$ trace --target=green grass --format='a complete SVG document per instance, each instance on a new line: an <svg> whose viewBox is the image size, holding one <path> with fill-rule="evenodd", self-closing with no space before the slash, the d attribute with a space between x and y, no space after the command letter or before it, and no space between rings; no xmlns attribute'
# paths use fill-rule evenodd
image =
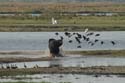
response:
<svg viewBox="0 0 125 83"><path fill-rule="evenodd" d="M38 18L36 17L28 17L30 18L24 17L16 17L14 18L10 17L6 18L0 17L0 31L65 31L63 30L68 29L72 31L80 31L85 29L86 28L90 28L88 29L95 31L93 30L98 31L125 31L125 16L99 16L101 17L97 16L57 16L56 19L58 20L58 24L54 25L51 24L51 17L42 17L42 16Z"/></svg>
<svg viewBox="0 0 125 83"><path fill-rule="evenodd" d="M96 50L92 51L70 51L65 53L74 54L88 55L93 55L91 56L95 55L100 56L106 55L107 57L107 55L111 57L120 57L120 56L124 57L125 55L125 50Z"/></svg>
<svg viewBox="0 0 125 83"><path fill-rule="evenodd" d="M57 25L81 25L94 26L92 25L97 26L117 26L115 25L120 26L125 26L125 16L110 16L112 17L104 16L100 16L102 17L96 16L75 16L71 18L68 16L66 17L58 17L57 19L59 24ZM4 25L8 24L6 25L21 24L28 24L26 25L31 24L43 24L41 25L51 24L51 18L48 18L42 19L42 17L37 19L33 18L29 18L21 19L20 17L18 18L14 18L16 19L11 18L7 18L3 19L5 18L0 18L0 25Z"/></svg>

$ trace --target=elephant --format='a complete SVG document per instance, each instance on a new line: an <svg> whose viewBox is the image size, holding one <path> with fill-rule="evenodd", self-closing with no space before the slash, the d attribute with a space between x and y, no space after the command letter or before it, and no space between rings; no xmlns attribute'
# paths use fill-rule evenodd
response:
<svg viewBox="0 0 125 83"><path fill-rule="evenodd" d="M51 40L50 38L48 43L50 44L48 45L50 53L52 57L63 57L63 56L60 52L60 48L63 44L63 39L56 40L56 39L51 38Z"/></svg>

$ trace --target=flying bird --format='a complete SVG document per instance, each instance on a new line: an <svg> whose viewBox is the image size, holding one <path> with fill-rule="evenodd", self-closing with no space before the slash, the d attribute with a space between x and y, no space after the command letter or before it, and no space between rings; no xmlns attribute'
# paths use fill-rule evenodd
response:
<svg viewBox="0 0 125 83"><path fill-rule="evenodd" d="M97 39L96 38L94 42L98 42L100 40Z"/></svg>
<svg viewBox="0 0 125 83"><path fill-rule="evenodd" d="M74 41L70 40L67 42L71 43Z"/></svg>
<svg viewBox="0 0 125 83"><path fill-rule="evenodd" d="M86 28L84 32L87 33L88 32L88 28Z"/></svg>
<svg viewBox="0 0 125 83"><path fill-rule="evenodd" d="M101 41L101 45L105 44L103 43L105 42Z"/></svg>
<svg viewBox="0 0 125 83"><path fill-rule="evenodd" d="M94 34L92 31L91 33L89 33L85 36L90 36Z"/></svg>
<svg viewBox="0 0 125 83"><path fill-rule="evenodd" d="M78 38L82 38L82 35L78 33L76 33Z"/></svg>
<svg viewBox="0 0 125 83"><path fill-rule="evenodd" d="M83 39L86 40L86 36L83 35Z"/></svg>
<svg viewBox="0 0 125 83"><path fill-rule="evenodd" d="M76 41L79 43L81 43L80 39L77 37L75 37Z"/></svg>
<svg viewBox="0 0 125 83"><path fill-rule="evenodd" d="M86 41L89 41L90 39L91 38L86 38Z"/></svg>
<svg viewBox="0 0 125 83"><path fill-rule="evenodd" d="M113 45L117 44L113 41L111 41L112 45Z"/></svg>
<svg viewBox="0 0 125 83"><path fill-rule="evenodd" d="M55 35L59 35L58 31L57 33L56 31Z"/></svg>
<svg viewBox="0 0 125 83"><path fill-rule="evenodd" d="M95 45L93 44L95 43L91 43L91 46Z"/></svg>
<svg viewBox="0 0 125 83"><path fill-rule="evenodd" d="M81 48L80 44L78 47L77 45L77 48Z"/></svg>
<svg viewBox="0 0 125 83"><path fill-rule="evenodd" d="M65 34L65 36L71 37L72 36L71 33L67 32L63 33Z"/></svg>
<svg viewBox="0 0 125 83"><path fill-rule="evenodd" d="M95 36L100 36L100 34L95 34Z"/></svg>

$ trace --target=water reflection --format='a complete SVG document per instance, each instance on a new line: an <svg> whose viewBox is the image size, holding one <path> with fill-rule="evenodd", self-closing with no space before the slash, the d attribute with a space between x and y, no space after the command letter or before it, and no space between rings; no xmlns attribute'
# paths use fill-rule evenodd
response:
<svg viewBox="0 0 125 83"><path fill-rule="evenodd" d="M72 56L70 55L67 56L67 57L64 57L58 58L58 57L52 60L48 61L39 61L29 62L21 62L13 63L9 63L10 66L16 64L17 67L20 68L26 68L24 67L24 63L26 63L25 64L27 67L28 68L32 68L37 65L39 67L51 67L55 66L59 67L59 66L63 67L61 66L66 67L84 67L99 66L125 66L125 58L119 57L100 57L86 56L82 57L84 56L79 56L75 55L77 56L74 55L74 57L71 57ZM3 63L3 64L1 62L0 67L1 68L2 68L1 65L3 65L5 67L6 67L6 63Z"/></svg>
<svg viewBox="0 0 125 83"><path fill-rule="evenodd" d="M56 60L56 59L49 62L49 67L63 67L62 62L62 61L58 59Z"/></svg>

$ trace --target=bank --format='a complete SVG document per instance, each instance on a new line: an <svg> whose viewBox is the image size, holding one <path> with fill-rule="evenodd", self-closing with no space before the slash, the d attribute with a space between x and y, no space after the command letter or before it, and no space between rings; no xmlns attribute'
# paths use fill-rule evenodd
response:
<svg viewBox="0 0 125 83"><path fill-rule="evenodd" d="M54 32L55 31L83 31L87 28L92 31L125 31L125 26L123 25L124 26L120 25L114 26L110 25L102 26L98 25L100 26L96 25L92 25L94 26L88 25L69 25L71 24L67 25L69 24L64 25L66 24L62 25L54 25L48 24L50 25L44 24L17 24L15 25L0 25L0 32L49 32L47 31L51 32L50 31Z"/></svg>
<svg viewBox="0 0 125 83"><path fill-rule="evenodd" d="M125 66L96 66L92 67L83 67L85 68L81 67L44 67L34 68L30 68L14 69L0 69L0 76L7 76L12 75L10 76L15 75L26 75L31 74L29 75L36 74L78 74L93 75L125 75Z"/></svg>
<svg viewBox="0 0 125 83"><path fill-rule="evenodd" d="M43 56L41 55L46 53L44 51L40 51L39 49L39 51L35 51L31 50L32 51L0 51L0 55L2 55L2 57L0 57L0 63L6 63L19 62L23 62L38 61L49 61L53 59L52 57L47 57L49 56L44 57L46 56L43 57L37 57L37 55L40 56L39 55ZM91 51L64 51L64 53L66 57L71 55L75 56L79 55L84 56L90 56L105 57L123 57L124 59L125 55L125 50L95 50ZM37 58L31 58L33 57L29 58L25 55L33 55ZM27 57L15 57L19 55L24 55ZM17 55L13 57L9 57L9 55Z"/></svg>

